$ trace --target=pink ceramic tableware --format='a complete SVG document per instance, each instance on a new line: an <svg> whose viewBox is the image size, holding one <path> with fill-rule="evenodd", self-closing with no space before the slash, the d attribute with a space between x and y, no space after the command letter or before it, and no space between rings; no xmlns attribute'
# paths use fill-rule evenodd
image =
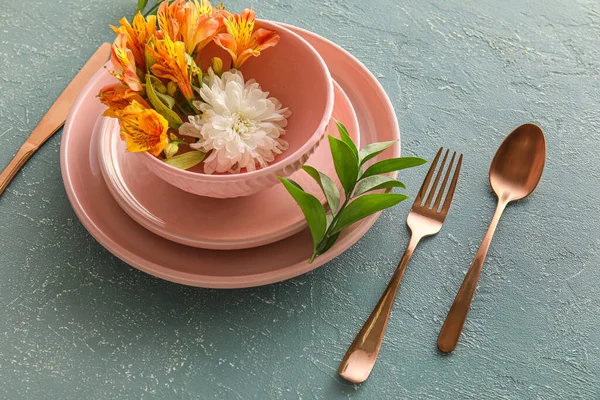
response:
<svg viewBox="0 0 600 400"><path fill-rule="evenodd" d="M100 70L81 93L72 110L63 131L61 147L61 170L67 194L76 214L88 231L110 252L132 266L160 278L188 285L217 288L237 288L262 285L288 279L307 272L322 265L341 254L362 237L378 218L377 213L344 230L333 247L310 264L308 261L312 252L312 241L309 231L305 230L288 238L269 245L243 250L221 251L200 249L176 243L154 234L140 225L128 216L113 199L101 175L97 154L97 145L92 139L93 124L104 108L95 97L99 88L108 82L105 71ZM397 120L390 102L378 81L361 63L340 47L312 33L286 25L311 43L324 58L333 76L351 100L359 122L362 145L377 141L396 140L400 138ZM396 157L400 155L400 143L385 151L382 157ZM369 241L362 245L373 245Z"/></svg>
<svg viewBox="0 0 600 400"><path fill-rule="evenodd" d="M108 188L116 201L130 217L151 231L172 241L199 248L225 250L249 248L272 243L295 234L306 227L306 222L299 207L281 184L268 188L250 196L227 199L218 199L194 195L181 190L163 181L147 169L136 155L125 151L126 145L120 138L118 123L114 118L99 117L94 134L98 141L100 167ZM357 120L350 101L339 86L335 83L335 102L333 118L345 124L353 140L359 145L359 129ZM331 176L336 177L328 141L324 141L306 163ZM306 190L316 195L324 202L324 195L314 180L303 171L296 171L291 177ZM339 136L333 119L326 131L333 135Z"/></svg>
<svg viewBox="0 0 600 400"><path fill-rule="evenodd" d="M266 90L294 113L289 119L284 138L289 144L289 148L275 158L273 162L265 168L254 171L235 174L203 174L201 164L189 170L183 170L170 166L148 153L140 154L149 169L169 183L193 194L218 198L226 198L250 195L278 183L277 176L288 176L300 168L315 150L323 138L326 127L331 118L334 102L334 94L333 83L327 66L316 50L306 41L297 34L286 28L264 20L257 20L256 27L277 31L280 39L277 45L262 52L260 57L251 57L241 69L245 79L254 79ZM213 56L220 56L224 61L224 65L230 65L231 59L228 53L212 43L203 50L204 68L208 68L208 63Z"/></svg>

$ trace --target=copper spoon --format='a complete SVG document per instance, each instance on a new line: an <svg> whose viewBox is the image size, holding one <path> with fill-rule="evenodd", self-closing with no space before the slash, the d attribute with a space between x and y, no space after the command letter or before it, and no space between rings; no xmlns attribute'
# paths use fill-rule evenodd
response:
<svg viewBox="0 0 600 400"><path fill-rule="evenodd" d="M533 124L524 124L515 129L503 142L497 151L492 162L489 173L490 184L498 198L498 204L492 220L460 289L449 311L439 336L437 345L441 352L450 352L454 350L462 330L493 235L501 215L508 203L524 198L533 192L541 177L546 157L546 144L544 135L541 129Z"/></svg>

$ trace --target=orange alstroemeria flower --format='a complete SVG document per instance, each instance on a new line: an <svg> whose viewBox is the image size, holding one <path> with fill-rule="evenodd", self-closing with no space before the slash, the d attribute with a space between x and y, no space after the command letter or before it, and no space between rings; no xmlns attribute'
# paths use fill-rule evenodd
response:
<svg viewBox="0 0 600 400"><path fill-rule="evenodd" d="M142 71L146 71L146 64L144 55L146 42L156 33L157 29L156 20L156 16L149 16L146 20L140 12L137 13L133 20L133 27L126 18L122 18L119 22L121 26L115 27L111 25L111 27L116 34L125 33L127 37L127 46L132 52L137 65Z"/></svg>
<svg viewBox="0 0 600 400"><path fill-rule="evenodd" d="M136 65L135 58L132 51L127 46L127 33L119 33L112 46L111 53L111 61L114 68L113 75L118 79L135 91L143 91L142 83L136 72Z"/></svg>
<svg viewBox="0 0 600 400"><path fill-rule="evenodd" d="M135 100L130 105L117 113L119 119L121 131L121 138L127 142L127 151L134 152L142 152L147 151L156 156L160 154L169 143L168 134L168 123L166 119L155 110L146 108Z"/></svg>
<svg viewBox="0 0 600 400"><path fill-rule="evenodd" d="M172 40L177 41L179 38L181 26L183 25L185 18L186 1L182 0L174 0L170 5L168 1L162 2L159 7L157 13L158 26L159 26L161 35L168 35Z"/></svg>
<svg viewBox="0 0 600 400"><path fill-rule="evenodd" d="M212 7L208 1L203 0L199 4L197 0L187 2L183 0L176 0L169 5L166 1L160 5L157 13L158 23L161 30L159 37L160 38L167 34L174 42L180 41L184 42L186 51L190 55L202 49L206 44L210 42L213 36L221 25L217 19L213 17L213 11Z"/></svg>
<svg viewBox="0 0 600 400"><path fill-rule="evenodd" d="M192 88L189 77L185 47L184 43L179 41L174 42L169 35L163 33L163 39L159 40L153 39L153 46L148 46L147 49L156 62L150 69L153 74L159 78L168 79L176 83L183 95L188 101L194 98Z"/></svg>
<svg viewBox="0 0 600 400"><path fill-rule="evenodd" d="M213 16L213 8L209 0L200 0L200 2L197 1L199 0L194 0L194 2L198 11L199 15L204 15Z"/></svg>
<svg viewBox="0 0 600 400"><path fill-rule="evenodd" d="M118 117L118 112L123 110L135 101L137 102L145 108L151 108L144 98L142 98L139 93L132 90L127 86L121 83L113 83L100 89L98 96L100 101L104 104L109 107L103 114L105 116L114 118Z"/></svg>
<svg viewBox="0 0 600 400"><path fill-rule="evenodd" d="M215 35L221 33L225 30L225 19L231 16L231 15L224 7L222 3L214 8L208 0L201 0L198 3L198 0L194 0L197 9L199 14L202 15L210 16L212 20L217 21L217 26L215 32L211 35ZM196 48L196 52L200 51L203 48L213 40L212 36L207 37L198 44Z"/></svg>
<svg viewBox="0 0 600 400"><path fill-rule="evenodd" d="M180 33L182 40L185 44L187 53L190 55L201 50L211 39L219 27L219 22L212 18L212 14L203 14L204 7L196 1L186 3L185 16L183 23L180 28ZM210 7L210 2L207 6Z"/></svg>
<svg viewBox="0 0 600 400"><path fill-rule="evenodd" d="M261 51L276 45L280 39L276 32L263 29L258 29L254 32L255 17L255 12L251 9L246 9L239 15L233 14L224 19L224 23L228 32L219 34L213 38L217 45L228 51L233 60L233 68L239 68L252 56L259 56Z"/></svg>

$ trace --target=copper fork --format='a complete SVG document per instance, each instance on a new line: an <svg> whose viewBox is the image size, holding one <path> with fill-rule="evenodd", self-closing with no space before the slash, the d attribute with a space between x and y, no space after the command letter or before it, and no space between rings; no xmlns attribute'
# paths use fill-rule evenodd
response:
<svg viewBox="0 0 600 400"><path fill-rule="evenodd" d="M462 153L458 158L447 194L443 203L444 194L457 154L453 152L448 166L445 168L450 149L445 150L442 161L431 187L430 183L437 168L437 164L444 149L440 148L435 157L407 217L407 223L412 233L407 247L391 279L376 306L349 348L339 367L338 372L342 378L354 383L362 383L368 378L375 364L382 342L395 298L408 263L417 245L423 237L434 235L439 232L447 215L454 193L459 175L462 162ZM440 187L437 187L443 174L444 176Z"/></svg>

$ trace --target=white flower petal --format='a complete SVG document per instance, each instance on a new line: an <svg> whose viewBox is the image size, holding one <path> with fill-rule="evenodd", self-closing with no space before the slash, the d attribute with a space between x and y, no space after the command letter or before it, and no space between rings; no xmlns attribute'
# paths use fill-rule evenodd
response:
<svg viewBox="0 0 600 400"><path fill-rule="evenodd" d="M182 134L199 138L198 142L190 146L208 153L204 163L204 170L206 174L219 173L238 173L243 169L250 171L265 167L279 154L288 148L288 143L280 137L285 134L284 128L291 113L288 108L282 108L281 104L276 98L270 97L268 92L264 92L256 81L252 79L245 82L241 72L233 69L222 74L220 79L210 67L203 79L204 84L199 91L202 102L195 106L203 113L198 116L189 116L189 122L179 127Z"/></svg>
<svg viewBox="0 0 600 400"><path fill-rule="evenodd" d="M191 137L202 138L202 134L200 129L197 128L194 124L187 122L181 125L178 130L181 135L189 136Z"/></svg>

